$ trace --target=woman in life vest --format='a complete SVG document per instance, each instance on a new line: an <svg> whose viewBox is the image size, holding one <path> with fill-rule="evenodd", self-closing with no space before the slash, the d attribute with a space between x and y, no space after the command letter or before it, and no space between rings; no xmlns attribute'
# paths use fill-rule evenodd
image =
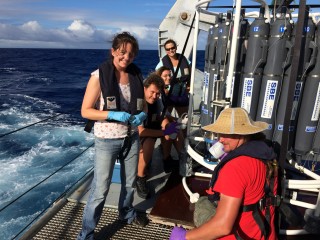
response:
<svg viewBox="0 0 320 240"><path fill-rule="evenodd" d="M133 223L141 226L145 226L149 222L145 215L141 215L133 208L134 182L136 178L139 149L139 140L137 126L141 124L147 116L145 112L144 96L142 78L139 68L132 63L139 50L138 42L131 34L127 32L116 34L112 42L111 55L110 59L100 65L98 70L92 73L87 86L82 105L81 112L83 117L95 121L94 125L95 145L94 176L88 200L84 211L82 229L77 238L82 240L87 239L94 239L94 230L97 225L101 215L111 182L114 166L117 159L120 163L121 179L121 189L118 208L119 212L119 219L124 221L129 224Z"/></svg>
<svg viewBox="0 0 320 240"><path fill-rule="evenodd" d="M166 67L167 66L163 66L159 68L158 68L156 72L156 74L162 78L164 83L164 93L167 97L168 95L171 87L170 82L172 76L170 68Z"/></svg>
<svg viewBox="0 0 320 240"><path fill-rule="evenodd" d="M168 111L171 112L174 107L180 118L182 114L188 111L189 98L188 95L190 80L190 62L186 58L186 57L176 52L177 50L177 45L175 41L170 39L165 42L164 47L167 54L163 57L157 65L155 69L156 70L163 66L165 66L171 70L171 76L173 77L178 65L180 59L181 62L175 79L172 78L170 82L171 87L170 92L167 98Z"/></svg>
<svg viewBox="0 0 320 240"><path fill-rule="evenodd" d="M241 108L227 108L221 112L215 123L202 127L206 131L216 133L220 142L223 144L224 150L227 154L214 169L208 192L208 198L212 204L212 215L201 223L198 227L188 231L180 227L175 227L172 232L170 240L178 239L180 240L185 239L189 240L194 239L267 239L276 240L276 235L274 227L274 207L268 209L268 213L264 207L259 205L260 200L266 196L265 187L268 177L267 175L272 169L269 164L276 157L272 148L268 146L264 140L264 134L261 132L268 128L268 124L264 122L253 122L245 109ZM272 194L275 194L276 184L275 184ZM267 218L269 223L265 225Z"/></svg>
<svg viewBox="0 0 320 240"><path fill-rule="evenodd" d="M171 155L171 149L173 144L175 148L178 153L182 152L184 144L184 135L183 137L184 131L182 127L182 134L179 133L179 137L175 139L171 139L167 137L165 138L161 138L161 142L162 150L163 157L164 169L166 173L170 172L176 168L178 168L177 162L178 164L179 162L175 160L174 160L172 156ZM162 78L164 83L164 94L160 97L165 98L169 94L171 86L170 83L171 77L172 77L170 68L169 68L165 66L161 66L156 72L156 74ZM169 111L167 110L166 118L167 118L169 122L176 122L178 119L172 116L171 115ZM167 104L167 101L163 101L166 102L163 104ZM182 157L179 153L179 160L181 156ZM168 109L168 106L166 106L166 109Z"/></svg>

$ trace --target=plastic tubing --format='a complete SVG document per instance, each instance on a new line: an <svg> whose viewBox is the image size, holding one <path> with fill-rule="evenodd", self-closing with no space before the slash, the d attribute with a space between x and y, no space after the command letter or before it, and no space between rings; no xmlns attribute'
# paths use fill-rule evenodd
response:
<svg viewBox="0 0 320 240"><path fill-rule="evenodd" d="M187 187L186 181L186 177L183 177L182 181L183 185L183 186L185 190L189 196L190 202L193 203L197 202L200 196L198 193L192 193L188 186Z"/></svg>
<svg viewBox="0 0 320 240"><path fill-rule="evenodd" d="M201 155L194 151L190 145L189 146L189 142L188 139L185 140L186 144L186 148L187 152L192 159L196 161L203 166L211 170L215 170L214 169L216 166L216 164L210 164L204 161L204 159Z"/></svg>

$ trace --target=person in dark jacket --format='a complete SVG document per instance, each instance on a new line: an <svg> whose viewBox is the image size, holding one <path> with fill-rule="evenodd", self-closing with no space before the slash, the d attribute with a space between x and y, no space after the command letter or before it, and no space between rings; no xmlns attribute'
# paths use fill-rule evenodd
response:
<svg viewBox="0 0 320 240"><path fill-rule="evenodd" d="M184 113L188 112L189 96L188 96L191 72L190 63L188 59L184 56L176 52L177 50L177 45L175 41L169 38L164 45L165 50L167 54L163 57L157 65L155 69L156 70L163 66L168 67L171 71L171 76L173 77L175 72L177 69L179 61L181 61L176 77L171 79L171 87L170 92L167 98L168 110L170 113L174 107L177 112L180 118Z"/></svg>
<svg viewBox="0 0 320 240"><path fill-rule="evenodd" d="M143 124L138 127L139 131L140 141L141 144L139 156L138 171L136 186L138 196L146 200L150 196L148 187L147 186L147 179L148 175L146 169L152 158L155 144L157 139L160 138L162 143L169 141L174 141L176 147L178 152L181 152L183 147L183 136L176 119L173 118L167 113L165 104L163 101L163 96L164 82L162 78L155 73L151 73L144 82L144 93L148 108L148 115ZM163 163L165 172L167 173L171 171L172 165L171 161L164 161ZM177 163L179 161L173 161Z"/></svg>
<svg viewBox="0 0 320 240"><path fill-rule="evenodd" d="M166 139L165 141L161 141L161 146L162 150L165 169L167 169L166 172L171 170L170 169L176 168L175 167L175 163L177 162L171 155L172 144L174 146L176 151L181 152L181 146L183 145L184 139L179 137L178 141L170 139ZM157 68L156 74L160 76L163 80L165 85L164 86L164 93L162 97L164 101L167 106L167 108L171 108L168 105L168 100L167 98L169 94L171 86L170 84L171 78L172 77L170 68L166 67L167 66L163 66L158 69ZM172 121L179 121L184 123L179 128L183 130L182 131L185 138L186 132L186 125L188 118L186 117L188 117L187 113L183 114L179 120L178 120L171 115L170 111L168 111L167 119L168 118Z"/></svg>

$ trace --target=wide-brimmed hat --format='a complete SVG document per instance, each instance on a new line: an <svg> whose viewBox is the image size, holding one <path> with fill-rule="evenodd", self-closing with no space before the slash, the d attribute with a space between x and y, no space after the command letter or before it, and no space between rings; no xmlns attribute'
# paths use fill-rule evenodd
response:
<svg viewBox="0 0 320 240"><path fill-rule="evenodd" d="M204 130L216 133L225 134L229 134L248 135L253 134L264 131L268 128L268 124L264 122L256 121L256 122L251 119L248 113L245 109L241 108L227 108L222 111L216 121L212 124L203 127Z"/></svg>

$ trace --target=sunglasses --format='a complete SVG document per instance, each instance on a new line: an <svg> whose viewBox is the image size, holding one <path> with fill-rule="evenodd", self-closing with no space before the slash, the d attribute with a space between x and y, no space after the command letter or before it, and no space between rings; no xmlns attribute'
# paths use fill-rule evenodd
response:
<svg viewBox="0 0 320 240"><path fill-rule="evenodd" d="M173 47L169 48L165 48L166 51L175 50L176 48L177 47Z"/></svg>
<svg viewBox="0 0 320 240"><path fill-rule="evenodd" d="M170 90L170 84L166 84L165 87L166 90Z"/></svg>

